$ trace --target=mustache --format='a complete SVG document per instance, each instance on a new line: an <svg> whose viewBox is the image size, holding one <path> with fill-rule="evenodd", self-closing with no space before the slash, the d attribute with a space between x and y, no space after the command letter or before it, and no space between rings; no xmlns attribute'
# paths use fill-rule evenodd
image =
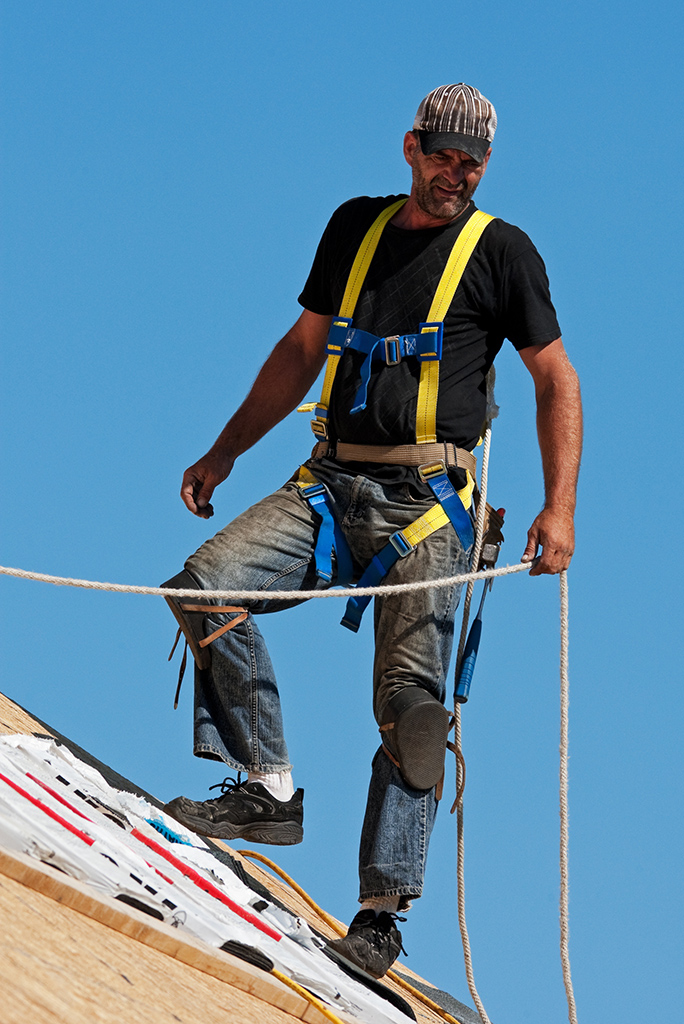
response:
<svg viewBox="0 0 684 1024"><path fill-rule="evenodd" d="M431 185L436 185L452 192L463 193L466 189L466 182L461 182L455 186L438 176L432 180Z"/></svg>

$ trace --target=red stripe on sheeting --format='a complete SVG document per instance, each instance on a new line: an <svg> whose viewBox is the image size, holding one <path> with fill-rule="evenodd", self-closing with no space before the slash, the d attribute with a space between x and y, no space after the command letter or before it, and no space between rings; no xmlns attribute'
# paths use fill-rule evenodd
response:
<svg viewBox="0 0 684 1024"><path fill-rule="evenodd" d="M168 861L201 889L219 900L228 907L236 914L275 940L279 942L283 936L253 914L240 906L228 897L209 881L204 879L198 872L184 863L153 840L146 836L135 827L131 834Z"/></svg>
<svg viewBox="0 0 684 1024"><path fill-rule="evenodd" d="M74 813L87 821L92 822L92 819L78 810L48 785L27 771L26 775L54 797L57 801L68 808Z"/></svg>
<svg viewBox="0 0 684 1024"><path fill-rule="evenodd" d="M54 820L59 823L90 846L94 844L95 840L74 826L51 809L41 801L31 795L0 772L0 779L6 783L17 792L24 797Z"/></svg>

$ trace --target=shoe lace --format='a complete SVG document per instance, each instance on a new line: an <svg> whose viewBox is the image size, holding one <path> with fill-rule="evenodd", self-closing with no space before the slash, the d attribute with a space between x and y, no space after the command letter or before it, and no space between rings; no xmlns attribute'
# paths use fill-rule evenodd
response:
<svg viewBox="0 0 684 1024"><path fill-rule="evenodd" d="M375 939L380 946L384 942L390 945L391 927L385 922L381 922L382 915L377 915L372 926ZM391 921L393 925L395 921L405 922L407 918L396 913L386 911L383 915L392 920ZM400 932L396 928L394 929L399 937L399 946L402 953L406 956L409 956L403 945Z"/></svg>
<svg viewBox="0 0 684 1024"><path fill-rule="evenodd" d="M227 777L221 782L209 787L209 791L216 789L221 789L221 797L227 793L240 788L246 784L242 780L242 776L241 772L238 772L237 780L233 777Z"/></svg>

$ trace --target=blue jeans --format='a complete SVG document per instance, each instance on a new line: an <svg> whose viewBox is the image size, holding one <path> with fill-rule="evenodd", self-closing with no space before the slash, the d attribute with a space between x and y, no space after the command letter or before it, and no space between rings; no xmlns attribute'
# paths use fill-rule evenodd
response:
<svg viewBox="0 0 684 1024"><path fill-rule="evenodd" d="M299 604L298 591L332 586L315 576L314 550L319 520L292 480L235 519L190 557L185 566L203 589L264 591L264 599L247 603L248 619L211 643L211 668L195 673L194 753L198 756L219 760L239 771L281 772L291 767L283 732L280 701L273 667L255 616ZM395 895L415 898L421 894L429 840L437 808L434 790L420 791L407 786L396 767L379 748L374 758L360 848L360 898ZM446 679L453 641L454 615L461 588L428 588L374 599L375 644L373 702L375 716L378 720L387 701L403 686L421 686L444 703ZM329 492L335 517L345 533L358 577L394 531L406 527L435 504L433 499L412 496L410 485L385 485L318 463L307 465ZM385 581L395 583L448 576L468 570L468 559L453 528L446 525L419 544L409 556L396 562ZM235 615L219 613L205 617L206 636ZM268 590L292 590L292 601L268 601Z"/></svg>

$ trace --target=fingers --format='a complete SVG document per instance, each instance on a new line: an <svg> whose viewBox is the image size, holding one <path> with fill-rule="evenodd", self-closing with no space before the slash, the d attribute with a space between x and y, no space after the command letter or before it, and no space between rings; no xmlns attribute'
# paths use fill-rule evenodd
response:
<svg viewBox="0 0 684 1024"><path fill-rule="evenodd" d="M533 560L536 556L539 544L538 536L535 530L532 527L528 532L528 539L527 544L521 559L522 562L528 562Z"/></svg>
<svg viewBox="0 0 684 1024"><path fill-rule="evenodd" d="M202 518L210 518L214 513L210 500L215 487L215 482L204 478L203 474L196 472L195 467L191 467L184 474L180 495L187 508L195 515Z"/></svg>
<svg viewBox="0 0 684 1024"><path fill-rule="evenodd" d="M572 515L562 510L545 509L537 517L528 532L528 542L521 561L531 561L536 555L540 544L542 549L540 558L530 571L531 576L560 573L569 567L574 549L574 528Z"/></svg>

